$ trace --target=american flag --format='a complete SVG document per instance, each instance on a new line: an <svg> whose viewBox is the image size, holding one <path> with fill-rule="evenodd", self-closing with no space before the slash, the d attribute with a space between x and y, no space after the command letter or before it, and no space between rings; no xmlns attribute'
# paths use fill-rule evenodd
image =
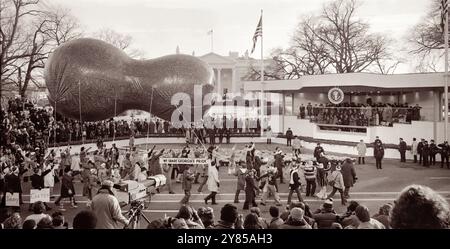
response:
<svg viewBox="0 0 450 249"><path fill-rule="evenodd" d="M260 18L260 19L256 28L253 38L253 46L251 52L252 53L253 53L255 48L258 36L262 36L262 14Z"/></svg>
<svg viewBox="0 0 450 249"><path fill-rule="evenodd" d="M441 13L441 25L440 23L442 31L444 31L445 27L446 13L447 15L448 7L448 1L446 0L441 0L441 7L440 5Z"/></svg>

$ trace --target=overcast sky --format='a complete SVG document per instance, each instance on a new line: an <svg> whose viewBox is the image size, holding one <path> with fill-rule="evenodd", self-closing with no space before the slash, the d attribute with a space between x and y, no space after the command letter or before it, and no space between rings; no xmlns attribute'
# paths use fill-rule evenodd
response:
<svg viewBox="0 0 450 249"><path fill-rule="evenodd" d="M134 48L143 50L147 59L174 53L178 44L182 53L191 53L195 51L196 55L202 55L211 51L210 38L207 34L209 29L214 29L214 52L227 56L229 51L236 51L242 54L251 48L253 35L260 13L260 9L264 10L263 22L264 42L264 51L267 56L274 47L287 47L291 36L300 16L310 14L318 13L327 1L323 0L76 0L46 0L51 4L61 5L72 10L74 16L77 17L87 32L94 32L102 28L110 28L118 32L130 34L134 40ZM372 31L384 33L403 44L402 38L406 36L411 29L428 11L431 0L366 0L361 2L361 6L357 14L370 23ZM407 65L398 68L402 72L411 71ZM253 55L259 58L259 53Z"/></svg>

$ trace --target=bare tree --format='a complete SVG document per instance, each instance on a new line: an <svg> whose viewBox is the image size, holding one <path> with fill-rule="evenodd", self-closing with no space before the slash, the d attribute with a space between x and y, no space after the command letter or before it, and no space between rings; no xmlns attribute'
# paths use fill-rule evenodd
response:
<svg viewBox="0 0 450 249"><path fill-rule="evenodd" d="M409 44L411 44L410 53L411 57L417 61L416 70L420 72L426 72L430 71L435 72L440 70L438 69L443 67L439 65L439 60L442 60L444 45L444 34L443 32L444 28L441 22L441 18L440 0L431 0L428 12L420 22L411 29L411 34L408 38Z"/></svg>
<svg viewBox="0 0 450 249"><path fill-rule="evenodd" d="M298 78L304 75L322 74L334 72L339 73L344 73L368 71L370 72L374 71L382 73L393 73L401 61L393 55L389 48L391 41L381 35L369 32L369 24L355 17L358 6L357 0L336 0L325 5L320 15L303 17L299 23L293 35L290 47L284 50L280 49L271 55L280 67L285 68L281 78L287 79ZM279 77L281 69L277 68Z"/></svg>
<svg viewBox="0 0 450 249"><path fill-rule="evenodd" d="M122 34L108 28L104 28L96 32L92 35L93 37L104 41L111 44L116 47L120 49L125 51L130 57L138 59L143 57L144 55L143 51L132 48L131 44L132 46L133 39L130 35L126 34Z"/></svg>
<svg viewBox="0 0 450 249"><path fill-rule="evenodd" d="M25 96L28 86L32 83L39 87L43 87L39 83L38 79L44 66L50 52L59 45L69 40L80 36L82 34L78 30L79 26L77 20L71 16L69 11L61 8L51 8L43 9L39 4L38 0L33 1L19 0L2 0L1 19L2 27L1 31L2 39L1 64L1 83L2 87L15 84L21 96Z"/></svg>

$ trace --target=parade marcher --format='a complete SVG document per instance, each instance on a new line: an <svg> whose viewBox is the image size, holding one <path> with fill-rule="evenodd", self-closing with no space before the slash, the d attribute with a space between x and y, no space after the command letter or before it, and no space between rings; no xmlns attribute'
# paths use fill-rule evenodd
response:
<svg viewBox="0 0 450 249"><path fill-rule="evenodd" d="M163 149L159 151L160 152L156 151L152 152L150 157L148 161L149 166L148 170L151 176L152 175L156 175L163 174L163 169L160 163L160 158L164 153L165 149Z"/></svg>
<svg viewBox="0 0 450 249"><path fill-rule="evenodd" d="M256 176L259 177L260 177L261 173L261 167L263 164L263 162L260 151L257 151L254 157L254 168L256 171Z"/></svg>
<svg viewBox="0 0 450 249"><path fill-rule="evenodd" d="M111 181L107 180L101 184L101 187L97 195L93 199L91 204L91 208L97 218L97 222L96 229L120 229L124 227L119 225L127 226L129 224L129 220L122 215L122 212L120 207L119 202L112 192L113 184Z"/></svg>
<svg viewBox="0 0 450 249"><path fill-rule="evenodd" d="M447 141L444 141L444 143L437 145L440 147L441 163L441 168L445 167L444 166L444 160L446 163L446 165L448 169L450 169L449 158L450 151L450 147Z"/></svg>
<svg viewBox="0 0 450 249"><path fill-rule="evenodd" d="M342 165L341 170L341 171L343 178L345 190L344 188L344 195L346 199L350 198L349 193L350 188L353 187L353 186L357 179L356 174L355 168L351 159L349 158L347 158Z"/></svg>
<svg viewBox="0 0 450 249"><path fill-rule="evenodd" d="M296 192L299 202L303 202L299 188L301 186L299 174L298 172L299 166L298 164L293 164L292 168L289 175L290 175L289 186L289 192L287 202L288 206L291 202L292 195L295 191Z"/></svg>
<svg viewBox="0 0 450 249"><path fill-rule="evenodd" d="M267 144L271 144L271 142L273 134L272 130L270 126L268 126L266 130L266 134Z"/></svg>
<svg viewBox="0 0 450 249"><path fill-rule="evenodd" d="M308 161L304 167L303 170L306 181L306 196L313 196L315 195L316 187L316 181L317 169L315 165L314 165L312 161Z"/></svg>
<svg viewBox="0 0 450 249"><path fill-rule="evenodd" d="M182 188L183 192L184 190L185 195L181 201L180 203L182 204L186 204L189 203L189 199L191 195L192 183L195 177L194 173L192 171L192 167L188 167L188 169L187 167L183 173Z"/></svg>
<svg viewBox="0 0 450 249"><path fill-rule="evenodd" d="M213 159L208 162L208 177L207 181L208 189L211 193L204 199L206 205L207 203L208 205L208 200L211 199L212 201L211 205L217 205L216 200L216 195L219 189L220 185L220 183L218 171L218 167L219 167L215 158L211 158Z"/></svg>
<svg viewBox="0 0 450 249"><path fill-rule="evenodd" d="M399 138L400 141L399 144L400 159L400 162L406 162L406 158L405 156L407 148L407 144L406 143L403 139L404 138Z"/></svg>
<svg viewBox="0 0 450 249"><path fill-rule="evenodd" d="M322 153L324 153L324 150L320 143L317 143L317 145L314 150L313 155L319 163L319 158L320 158Z"/></svg>
<svg viewBox="0 0 450 249"><path fill-rule="evenodd" d="M243 206L243 210L248 210L250 203L253 207L257 207L256 200L255 201L256 195L256 191L258 191L258 188L255 183L255 170L249 170L246 175L245 178L245 201Z"/></svg>
<svg viewBox="0 0 450 249"><path fill-rule="evenodd" d="M346 199L345 195L343 191L344 191L345 186L343 178L341 171L341 167L342 166L338 165L336 166L336 170L331 173L329 183L333 188L332 192L329 194L327 198L329 199L333 197L336 192L339 191L341 198L341 203L342 205L346 205Z"/></svg>
<svg viewBox="0 0 450 249"><path fill-rule="evenodd" d="M417 148L417 152L419 156L419 164L422 165L423 161L423 147L425 142L426 141L422 138L420 142L418 142Z"/></svg>
<svg viewBox="0 0 450 249"><path fill-rule="evenodd" d="M272 195L274 198L276 206L282 206L281 202L277 189L277 181L276 183L277 170L274 166L270 166L265 174L264 174L257 179L259 180L265 178L266 178L266 183L263 188L263 193L260 204L264 206L266 205L265 202L269 195Z"/></svg>
<svg viewBox="0 0 450 249"><path fill-rule="evenodd" d="M64 168L64 174L62 178L61 185L61 191L60 196L56 199L55 203L56 207L60 205L60 209L64 211L64 206L60 201L65 198L69 198L72 208L77 208L76 202L74 198L75 194L75 189L73 181L73 177L70 168L66 168L65 170Z"/></svg>
<svg viewBox="0 0 450 249"><path fill-rule="evenodd" d="M322 163L318 163L317 168L317 172L316 176L318 184L320 188L320 190L315 196L321 199L326 199L327 195L327 183L328 185L327 176L327 172L326 172Z"/></svg>
<svg viewBox="0 0 450 249"><path fill-rule="evenodd" d="M97 176L97 170L94 168L93 167L90 171L90 172L86 177L87 181L85 182L83 182L83 193L82 195L86 197L91 201L94 195L94 187L97 186L98 177Z"/></svg>
<svg viewBox="0 0 450 249"><path fill-rule="evenodd" d="M294 139L292 147L293 149L293 154L296 155L300 155L301 153L301 147L302 147L300 138L299 136L295 136Z"/></svg>
<svg viewBox="0 0 450 249"><path fill-rule="evenodd" d="M245 165L243 160L240 160L239 163L239 168L236 169L234 175L237 176L237 183L235 196L234 201L234 203L239 203L239 197L240 191L244 191L245 189L245 185L246 181L245 180L248 170Z"/></svg>
<svg viewBox="0 0 450 249"><path fill-rule="evenodd" d="M384 148L381 142L382 141L377 141L374 146L374 156L376 160L376 168L378 169L382 169L382 160L384 156Z"/></svg>
<svg viewBox="0 0 450 249"><path fill-rule="evenodd" d="M366 145L362 139L361 139L359 143L357 144L356 148L358 152L358 164L365 164L365 157L367 149Z"/></svg>
<svg viewBox="0 0 450 249"><path fill-rule="evenodd" d="M12 166L9 174L4 175L5 183L5 193L9 192L10 193L18 193L19 195L19 204L23 204L22 193L22 187L19 169L17 166ZM3 197L3 199L2 203L5 203L6 197L6 193Z"/></svg>
<svg viewBox="0 0 450 249"><path fill-rule="evenodd" d="M37 168L34 169L34 174L30 177L32 190L33 189L37 189L40 190L44 188L45 188L44 182L44 178L46 175L51 173L53 169L53 167L42 172L41 173L41 169L37 167ZM48 203L43 202L43 205L45 205L46 210L51 210L51 208L46 204ZM30 203L30 210L32 209L33 203Z"/></svg>
<svg viewBox="0 0 450 249"><path fill-rule="evenodd" d="M282 153L281 149L278 147L276 147L276 150L274 156L274 161L275 159L274 166L276 167L278 174L276 178L280 178L280 184L284 184L283 174L284 160L283 161L284 156Z"/></svg>
<svg viewBox="0 0 450 249"><path fill-rule="evenodd" d="M436 154L437 154L439 150L437 146L436 145L434 140L431 140L429 146L429 164L431 165L435 165L436 163Z"/></svg>
<svg viewBox="0 0 450 249"><path fill-rule="evenodd" d="M415 137L414 139L413 137L413 141L411 145L411 153L414 159L414 163L417 163L418 146L418 144Z"/></svg>
<svg viewBox="0 0 450 249"><path fill-rule="evenodd" d="M125 155L125 157L122 162L122 170L121 174L122 178L123 178L131 173L132 166L133 166L131 161L130 156L131 155L129 151L127 151Z"/></svg>

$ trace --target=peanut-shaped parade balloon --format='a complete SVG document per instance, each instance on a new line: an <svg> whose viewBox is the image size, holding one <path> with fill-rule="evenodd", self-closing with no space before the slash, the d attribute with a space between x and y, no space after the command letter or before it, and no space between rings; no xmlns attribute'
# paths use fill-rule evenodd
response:
<svg viewBox="0 0 450 249"><path fill-rule="evenodd" d="M150 111L154 115L166 120L170 120L176 108L172 98L176 94L182 93L190 97L190 101L183 101L183 106L190 102L192 113L199 110L203 114L208 108L208 104L202 104L203 96L213 91L213 75L212 70L206 63L195 57L187 55L170 55L149 60L136 60L129 57L121 50L105 42L94 39L83 38L70 41L56 48L46 63L45 72L45 79L49 94L48 98L52 106L56 107L56 111L66 117L88 121L104 120L129 109L136 109ZM200 101L194 101L194 94L196 98L200 98Z"/></svg>

